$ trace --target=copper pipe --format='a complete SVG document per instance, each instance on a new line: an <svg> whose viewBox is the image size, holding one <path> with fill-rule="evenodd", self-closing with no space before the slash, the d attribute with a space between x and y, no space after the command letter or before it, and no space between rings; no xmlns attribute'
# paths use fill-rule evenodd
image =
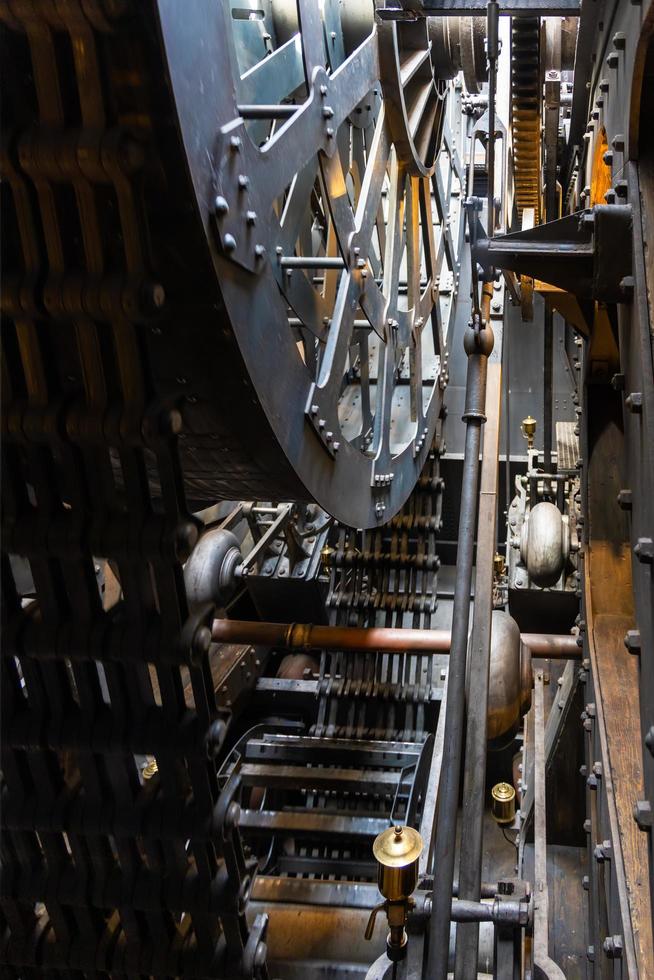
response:
<svg viewBox="0 0 654 980"><path fill-rule="evenodd" d="M215 642L236 644L245 643L305 651L314 649L397 652L449 652L450 632L443 630L421 630L413 629L336 627L306 624L290 624L216 619L213 624L212 637ZM576 659L581 657L581 648L577 645L576 636L533 633L522 633L521 640L531 650L532 656L554 659Z"/></svg>
<svg viewBox="0 0 654 980"><path fill-rule="evenodd" d="M582 659L582 650L577 641L577 636L569 635L538 633L521 633L521 642L530 649L532 657L552 659Z"/></svg>

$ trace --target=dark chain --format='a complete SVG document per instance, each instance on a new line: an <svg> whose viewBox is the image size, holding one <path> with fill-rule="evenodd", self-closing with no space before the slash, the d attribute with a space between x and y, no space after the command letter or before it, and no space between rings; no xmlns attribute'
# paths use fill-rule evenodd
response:
<svg viewBox="0 0 654 980"><path fill-rule="evenodd" d="M197 539L198 528L188 513L178 447L183 422L175 398L160 396L153 382L148 334L156 336L166 297L157 275L156 216L147 210L146 160L151 151L148 91L143 82L149 39L138 32L143 12L121 0L72 0L31 3L2 1L0 8L4 70L3 171L3 404L2 883L2 960L4 976L265 976L264 917L250 931L244 914L254 865L244 857L237 826L236 779L220 788L213 760L224 739L228 715L217 702L208 661L212 608L189 611L181 567ZM98 589L97 558L107 559L120 584L120 598L110 607ZM30 588L17 581L25 568L26 558ZM143 778L143 760L150 759L151 779Z"/></svg>

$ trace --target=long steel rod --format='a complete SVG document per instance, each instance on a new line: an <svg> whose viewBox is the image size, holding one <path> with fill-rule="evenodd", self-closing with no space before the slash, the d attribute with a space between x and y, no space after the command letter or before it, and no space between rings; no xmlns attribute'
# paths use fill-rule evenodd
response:
<svg viewBox="0 0 654 980"><path fill-rule="evenodd" d="M299 256L289 255L279 257L279 263L283 268L294 269L317 269L338 270L344 268L345 264L343 258L338 256Z"/></svg>
<svg viewBox="0 0 654 980"><path fill-rule="evenodd" d="M489 0L487 11L487 51L489 67L488 76L488 139L487 150L488 172L487 220L488 238L493 237L495 230L495 151L496 107L495 103L497 60L499 52L498 37L498 28L499 8L498 3L493 0Z"/></svg>
<svg viewBox="0 0 654 980"><path fill-rule="evenodd" d="M227 644L249 644L304 651L321 649L328 650L392 652L446 652L450 651L451 633L445 630L398 629L377 627L365 628L322 626L223 619L213 621L212 636L215 642ZM556 660L581 658L581 650L574 635L522 633L521 642L530 649L532 656Z"/></svg>
<svg viewBox="0 0 654 980"><path fill-rule="evenodd" d="M543 317L544 329L544 374L543 397L543 466L546 473L550 471L552 459L553 398L553 312L545 305Z"/></svg>
<svg viewBox="0 0 654 980"><path fill-rule="evenodd" d="M241 117L245 119L287 119L302 107L298 105L274 104L239 104L238 110Z"/></svg>
<svg viewBox="0 0 654 980"><path fill-rule="evenodd" d="M459 870L459 894L461 899L476 902L480 899L487 742L487 726L493 597L493 560L496 536L497 492L499 468L499 424L501 400L501 365L493 362L488 367L486 402L487 421L484 430L477 540L474 608L470 651L469 688L466 735L462 823L466 844L461 850ZM476 972L479 937L478 922L458 925L456 933L455 980L466 980Z"/></svg>
<svg viewBox="0 0 654 980"><path fill-rule="evenodd" d="M485 400L488 359L493 347L493 335L489 320L490 297L485 284L480 319L476 314L464 337L464 348L468 357L464 417L466 432L462 479L455 586L453 608L442 772L439 790L438 815L434 825L433 845L435 882L432 914L429 931L429 951L427 975L431 980L447 980L451 909L450 897L454 876L461 761L463 746L463 722L465 711L465 683L471 584L479 482L479 460L482 426L485 421Z"/></svg>

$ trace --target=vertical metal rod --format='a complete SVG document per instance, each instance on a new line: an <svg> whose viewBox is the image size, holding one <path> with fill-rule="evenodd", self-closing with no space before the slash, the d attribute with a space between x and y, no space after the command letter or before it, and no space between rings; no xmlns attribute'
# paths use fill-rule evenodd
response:
<svg viewBox="0 0 654 980"><path fill-rule="evenodd" d="M511 442L510 407L510 318L506 316L503 331L503 364L502 368L504 377L504 407L505 443L505 503L507 526L513 490L511 484L511 473L510 454Z"/></svg>
<svg viewBox="0 0 654 980"><path fill-rule="evenodd" d="M533 935L534 964L537 976L544 976L556 980L564 980L564 974L549 956L548 943L549 924L547 866L545 733L544 684L543 670L537 670L534 679L534 767L533 771L534 793L534 915Z"/></svg>
<svg viewBox="0 0 654 980"><path fill-rule="evenodd" d="M543 317L544 329L544 384L543 427L544 433L543 456L543 464L545 472L549 472L551 467L553 415L552 411L553 397L553 313L546 304Z"/></svg>
<svg viewBox="0 0 654 980"><path fill-rule="evenodd" d="M487 157L488 182L487 215L488 237L492 237L495 229L495 203L494 199L495 181L495 111L497 58L499 53L498 33L499 27L499 4L493 0L489 0L487 7L487 54L489 65L488 98L488 134Z"/></svg>
<svg viewBox="0 0 654 980"><path fill-rule="evenodd" d="M486 312L486 320L476 317L465 333L464 348L468 357L464 419L466 426L465 449L463 467L455 584L442 769L439 793L438 816L433 829L433 844L435 882L429 932L429 952L427 974L430 980L447 980L452 891L454 872L465 700L465 681L471 583L479 478L479 457L482 425L485 421L485 402L488 359L493 347L493 335L488 316L493 284L485 283L481 309Z"/></svg>
<svg viewBox="0 0 654 980"><path fill-rule="evenodd" d="M499 423L501 400L501 365L493 362L488 367L486 402L487 420L484 431L477 540L474 607L470 659L462 819L462 831L466 845L461 851L459 873L459 898L467 900L480 901L487 741L487 722L493 598L493 557L495 549L498 475L499 469ZM467 980L475 975L478 959L479 923L457 925L454 980Z"/></svg>
<svg viewBox="0 0 654 980"><path fill-rule="evenodd" d="M549 223L558 217L557 166L557 157L560 105L561 69L561 23L554 18L546 18L545 23L545 50L546 72L545 95L545 195L546 219ZM544 316L544 413L543 421L544 433L543 459L544 469L548 473L551 468L552 444L553 359L553 314L546 304Z"/></svg>

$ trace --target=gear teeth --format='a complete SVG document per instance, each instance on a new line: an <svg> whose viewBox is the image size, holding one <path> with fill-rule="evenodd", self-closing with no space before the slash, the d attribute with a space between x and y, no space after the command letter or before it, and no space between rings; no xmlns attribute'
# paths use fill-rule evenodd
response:
<svg viewBox="0 0 654 980"><path fill-rule="evenodd" d="M534 208L536 224L540 221L541 159L540 135L541 121L540 46L540 22L539 17L514 17L512 21L511 54L512 144L513 148L515 199L519 217L524 208Z"/></svg>

